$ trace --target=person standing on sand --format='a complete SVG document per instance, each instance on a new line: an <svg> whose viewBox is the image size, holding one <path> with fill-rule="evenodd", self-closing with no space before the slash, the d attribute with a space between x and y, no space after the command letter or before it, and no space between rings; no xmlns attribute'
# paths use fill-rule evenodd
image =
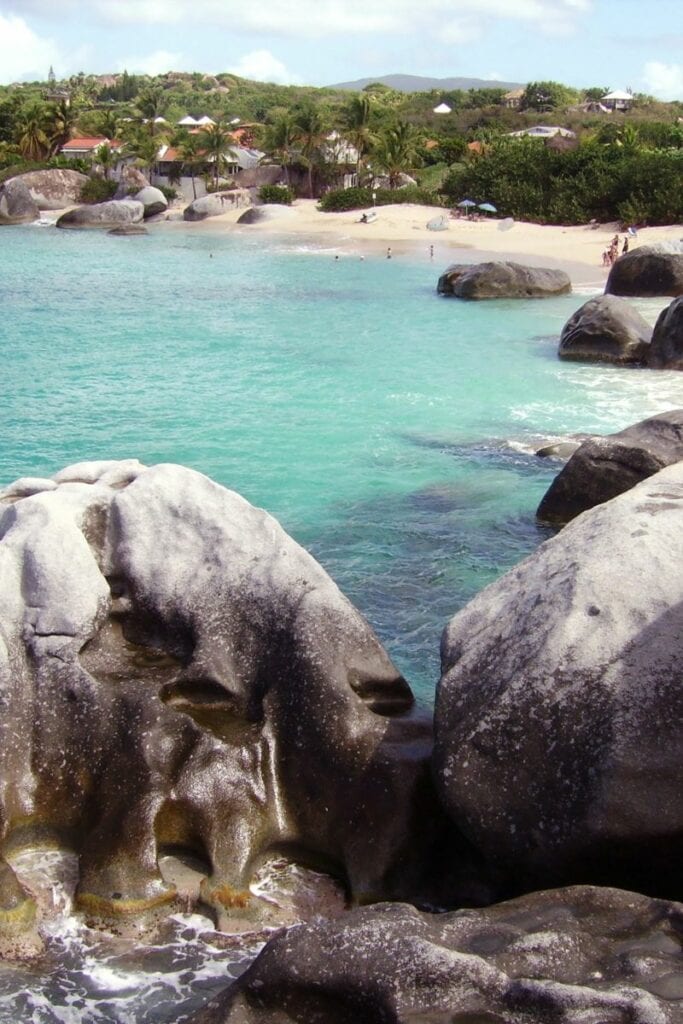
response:
<svg viewBox="0 0 683 1024"><path fill-rule="evenodd" d="M625 236L622 251L622 255L628 253L629 249L629 241L628 236Z"/></svg>

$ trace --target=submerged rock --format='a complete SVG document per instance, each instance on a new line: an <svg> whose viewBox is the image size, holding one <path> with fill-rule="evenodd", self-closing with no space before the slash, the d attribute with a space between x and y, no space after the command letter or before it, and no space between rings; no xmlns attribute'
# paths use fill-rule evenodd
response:
<svg viewBox="0 0 683 1024"><path fill-rule="evenodd" d="M140 223L143 219L144 209L142 203L128 199L126 200L112 200L97 204L81 206L68 211L59 217L56 226L63 229L96 228L111 228L123 225Z"/></svg>
<svg viewBox="0 0 683 1024"><path fill-rule="evenodd" d="M419 1024L678 1024L683 1004L682 905L612 889L577 887L541 892L482 910L430 915L401 904L385 904L356 911L337 920L296 928L272 939L252 965L227 991L189 1019L191 1024L271 1024L297 1021L303 1024Z"/></svg>
<svg viewBox="0 0 683 1024"><path fill-rule="evenodd" d="M618 364L633 363L639 364L646 360L653 329L638 311L621 298L611 295L603 295L592 299L581 306L566 323L561 333L558 354L561 359L594 362L605 362Z"/></svg>
<svg viewBox="0 0 683 1024"><path fill-rule="evenodd" d="M683 895L680 867L683 850L683 692L680 667L683 656L683 462L664 469L623 494L583 514L514 569L479 594L449 622L442 640L442 674L436 698L435 778L443 803L473 844L496 865L516 891L577 881L614 885L675 899Z"/></svg>
<svg viewBox="0 0 683 1024"><path fill-rule="evenodd" d="M456 265L449 267L439 280L436 290L441 294L467 299L514 298L539 298L571 293L571 279L563 271L525 266L513 262L497 261L471 265Z"/></svg>
<svg viewBox="0 0 683 1024"><path fill-rule="evenodd" d="M605 288L605 293L614 295L647 297L683 295L683 248L673 251L666 246L640 246L640 247L620 257L611 268Z"/></svg>
<svg viewBox="0 0 683 1024"><path fill-rule="evenodd" d="M612 435L590 438L582 444L553 482L538 507L537 517L543 522L559 526L564 525L579 514L620 494L669 465L683 460L683 410L673 410L640 422Z"/></svg>
<svg viewBox="0 0 683 1024"><path fill-rule="evenodd" d="M39 209L28 188L18 177L0 184L0 224L10 225L31 222L39 218Z"/></svg>
<svg viewBox="0 0 683 1024"><path fill-rule="evenodd" d="M177 907L175 888L161 877L157 861L164 850L184 851L207 864L201 899L236 929L278 921L271 904L250 894L249 883L265 859L279 853L332 874L352 899L413 894L431 883L434 862L424 852L443 826L430 781L431 722L407 714L414 697L370 628L319 565L265 513L196 472L169 464L146 468L134 461L72 465L48 481L24 478L0 494L0 663L2 794L0 808L4 849L67 841L80 853L77 904L91 921L118 921L118 927ZM9 866L0 860L0 915L27 901Z"/></svg>
<svg viewBox="0 0 683 1024"><path fill-rule="evenodd" d="M649 366L658 369L683 370L683 297L679 297L661 312L655 325L647 360Z"/></svg>

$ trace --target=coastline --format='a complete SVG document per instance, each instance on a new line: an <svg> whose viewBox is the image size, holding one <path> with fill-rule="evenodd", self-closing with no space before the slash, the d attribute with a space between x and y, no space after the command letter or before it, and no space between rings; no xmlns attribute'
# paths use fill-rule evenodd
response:
<svg viewBox="0 0 683 1024"><path fill-rule="evenodd" d="M441 208L408 204L377 207L377 220L368 224L360 223L361 210L333 213L320 212L315 200L299 199L290 209L280 211L271 219L252 225L237 225L242 208L199 222L188 223L179 218L158 222L155 226L197 230L202 232L278 236L330 249L341 256L385 256L390 245L392 257L423 255L430 260L430 246L434 247L433 262L440 268L454 262L483 262L490 259L508 259L565 270L576 287L603 288L610 268L602 266L602 254L617 231L616 224L568 226L540 225L518 221L508 230L500 230L501 219L474 221L451 219L445 231L430 231L426 225L432 218L449 212ZM657 242L678 240L683 237L683 225L642 228L631 242L632 249Z"/></svg>

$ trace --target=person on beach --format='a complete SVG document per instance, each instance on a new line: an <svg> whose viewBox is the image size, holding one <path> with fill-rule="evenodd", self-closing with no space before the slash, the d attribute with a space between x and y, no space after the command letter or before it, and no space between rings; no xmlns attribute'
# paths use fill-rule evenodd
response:
<svg viewBox="0 0 683 1024"><path fill-rule="evenodd" d="M605 249L602 254L602 265L607 267L611 265L610 253L609 250Z"/></svg>
<svg viewBox="0 0 683 1024"><path fill-rule="evenodd" d="M387 250L386 257L387 259L391 259L392 257L392 252L391 247L388 247Z"/></svg>
<svg viewBox="0 0 683 1024"><path fill-rule="evenodd" d="M622 251L622 255L628 253L629 249L629 240L628 236L625 236Z"/></svg>

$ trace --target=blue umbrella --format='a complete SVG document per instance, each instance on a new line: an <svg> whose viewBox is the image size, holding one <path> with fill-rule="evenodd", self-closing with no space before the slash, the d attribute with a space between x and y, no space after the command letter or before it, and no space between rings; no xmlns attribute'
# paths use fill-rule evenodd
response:
<svg viewBox="0 0 683 1024"><path fill-rule="evenodd" d="M477 203L469 199L465 199L457 204L458 207L465 208L476 207Z"/></svg>
<svg viewBox="0 0 683 1024"><path fill-rule="evenodd" d="M493 204L489 203L481 203L478 207L480 210L491 213L498 213L497 208Z"/></svg>

